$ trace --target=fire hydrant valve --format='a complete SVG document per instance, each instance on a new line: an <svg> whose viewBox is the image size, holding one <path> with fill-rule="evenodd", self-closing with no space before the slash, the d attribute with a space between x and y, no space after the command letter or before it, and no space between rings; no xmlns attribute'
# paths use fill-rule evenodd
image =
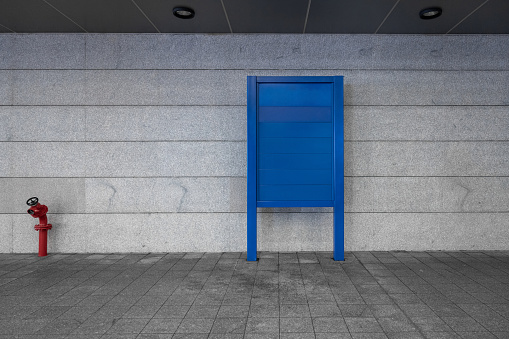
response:
<svg viewBox="0 0 509 339"><path fill-rule="evenodd" d="M39 224L35 225L34 229L39 232L39 256L47 256L47 231L51 229L52 225L47 223L47 218L46 214L48 211L48 207L39 203L37 197L33 197L27 200L27 205L32 206L26 212L35 218L39 218Z"/></svg>

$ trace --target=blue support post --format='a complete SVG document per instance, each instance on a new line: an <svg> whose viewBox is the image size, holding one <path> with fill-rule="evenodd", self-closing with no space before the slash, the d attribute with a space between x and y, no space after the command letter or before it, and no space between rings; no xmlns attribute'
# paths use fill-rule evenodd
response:
<svg viewBox="0 0 509 339"><path fill-rule="evenodd" d="M247 106L248 110L247 129L248 133L247 140L247 220L247 261L257 261L257 148L257 84L255 76L248 76L247 85Z"/></svg>
<svg viewBox="0 0 509 339"><path fill-rule="evenodd" d="M334 95L334 153L334 183L335 187L334 208L334 251L333 255L335 261L344 261L344 144L343 111L344 104L343 101L343 77L335 77L334 82L334 86L335 90Z"/></svg>

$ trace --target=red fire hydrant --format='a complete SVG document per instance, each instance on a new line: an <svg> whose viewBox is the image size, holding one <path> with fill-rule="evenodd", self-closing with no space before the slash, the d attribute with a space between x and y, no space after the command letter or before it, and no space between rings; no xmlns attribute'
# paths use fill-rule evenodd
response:
<svg viewBox="0 0 509 339"><path fill-rule="evenodd" d="M35 230L39 232L39 248L38 257L47 256L47 230L51 230L52 225L47 223L47 218L46 214L48 211L48 207L39 203L37 197L33 197L27 200L27 205L32 206L26 212L35 218L39 218L39 224L35 225Z"/></svg>

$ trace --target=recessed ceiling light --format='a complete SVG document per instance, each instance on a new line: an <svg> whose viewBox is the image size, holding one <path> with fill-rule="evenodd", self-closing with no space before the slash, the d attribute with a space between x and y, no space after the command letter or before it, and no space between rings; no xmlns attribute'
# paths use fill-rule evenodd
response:
<svg viewBox="0 0 509 339"><path fill-rule="evenodd" d="M442 13L442 9L438 7L434 7L432 8L428 8L421 10L419 14L421 19L427 20L429 19L433 19L439 17Z"/></svg>
<svg viewBox="0 0 509 339"><path fill-rule="evenodd" d="M173 13L177 18L186 19L190 19L194 17L195 13L193 9L186 7L177 7L173 8Z"/></svg>

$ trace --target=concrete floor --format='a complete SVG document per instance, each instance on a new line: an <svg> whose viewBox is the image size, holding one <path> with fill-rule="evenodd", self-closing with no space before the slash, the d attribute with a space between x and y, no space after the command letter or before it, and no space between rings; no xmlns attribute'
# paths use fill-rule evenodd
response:
<svg viewBox="0 0 509 339"><path fill-rule="evenodd" d="M347 252L345 262L333 262L329 252L259 253L259 262L246 262L244 253L94 254L58 254L39 259L35 254L0 254L0 338L231 338L261 339L284 338L306 339L367 338L509 338L509 251L498 252Z"/></svg>

